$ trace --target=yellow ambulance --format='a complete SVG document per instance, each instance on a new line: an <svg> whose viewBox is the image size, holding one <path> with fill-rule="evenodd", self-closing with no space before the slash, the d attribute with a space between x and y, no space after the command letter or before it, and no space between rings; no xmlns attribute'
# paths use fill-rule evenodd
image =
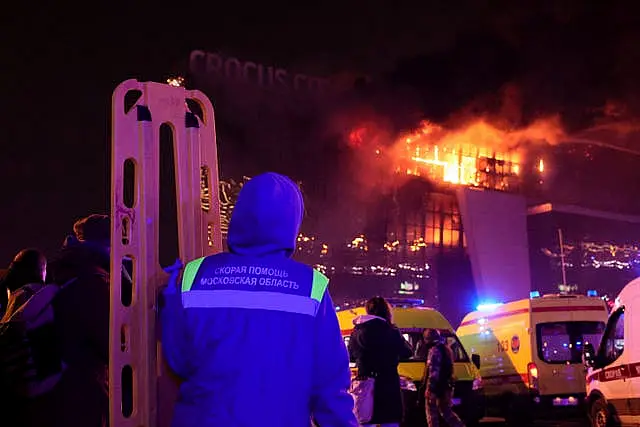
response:
<svg viewBox="0 0 640 427"><path fill-rule="evenodd" d="M530 298L504 304L493 304L482 306L465 317L456 331L465 348L481 356L480 372L483 379L488 415L506 418L508 425L526 425L538 418L583 418L586 414L584 403L586 394L584 368L582 361L582 352L585 345L590 344L597 346L602 338L608 314L606 303L591 292L587 295L541 295L533 291Z"/></svg>
<svg viewBox="0 0 640 427"><path fill-rule="evenodd" d="M418 391L423 378L426 360L420 349L424 329L431 328L439 330L454 354L454 374L455 378L454 401L454 409L465 422L467 426L476 425L484 416L484 400L481 379L477 368L471 360L478 361L478 356L470 357L456 335L454 329L441 313L433 309L422 306L423 301L418 299L387 299L392 307L393 322L400 330L404 337L411 345L414 351L414 356L408 360L401 361L398 369L401 379L405 417L404 425L410 426L419 425L425 425L425 417L424 408L418 406ZM349 309L339 310L337 314L343 338L347 346L354 327L353 322L356 317L367 313L363 305ZM351 364L352 374L356 375L355 364Z"/></svg>

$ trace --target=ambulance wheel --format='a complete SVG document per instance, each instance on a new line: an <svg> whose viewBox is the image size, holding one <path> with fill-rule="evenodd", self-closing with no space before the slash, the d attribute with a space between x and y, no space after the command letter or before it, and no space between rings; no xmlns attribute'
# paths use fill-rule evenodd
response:
<svg viewBox="0 0 640 427"><path fill-rule="evenodd" d="M602 399L597 399L591 406L590 413L591 427L612 427L616 426L616 424L609 407L606 402Z"/></svg>

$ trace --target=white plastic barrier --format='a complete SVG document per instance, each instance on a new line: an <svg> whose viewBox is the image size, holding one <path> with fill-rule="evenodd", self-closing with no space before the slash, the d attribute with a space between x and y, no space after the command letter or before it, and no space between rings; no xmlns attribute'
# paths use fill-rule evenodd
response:
<svg viewBox="0 0 640 427"><path fill-rule="evenodd" d="M128 80L119 85L114 92L112 102L112 183L111 216L112 222L110 350L109 380L110 384L110 424L114 427L164 427L170 424L177 383L162 360L159 325L156 321L158 289L166 283L167 275L162 271L159 260L159 245L161 233L159 205L160 201L160 126L168 125L173 135L173 150L175 170L179 256L184 262L223 250L220 228L217 151L213 107L202 92L157 83ZM122 287L120 271L126 258L132 259L132 293ZM131 109L125 110L125 99L137 94L139 98ZM201 109L202 120L187 107L188 99Z"/></svg>

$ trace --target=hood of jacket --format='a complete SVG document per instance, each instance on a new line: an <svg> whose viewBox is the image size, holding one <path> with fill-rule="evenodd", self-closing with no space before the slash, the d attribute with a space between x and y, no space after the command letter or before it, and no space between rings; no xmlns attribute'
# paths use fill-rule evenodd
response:
<svg viewBox="0 0 640 427"><path fill-rule="evenodd" d="M255 177L243 186L235 205L229 227L227 242L230 252L238 255L253 256L261 256L281 253L289 257L295 252L297 239L303 216L304 210L303 198L298 186L287 177L274 173L266 173Z"/></svg>
<svg viewBox="0 0 640 427"><path fill-rule="evenodd" d="M356 325L362 325L372 320L377 319L381 320L386 323L386 319L383 318L378 316L372 315L367 315L360 315L355 318L354 317L353 324Z"/></svg>

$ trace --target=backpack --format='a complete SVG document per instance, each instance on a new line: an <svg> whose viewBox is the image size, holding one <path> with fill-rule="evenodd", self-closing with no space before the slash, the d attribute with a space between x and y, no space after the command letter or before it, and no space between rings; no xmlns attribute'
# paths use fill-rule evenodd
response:
<svg viewBox="0 0 640 427"><path fill-rule="evenodd" d="M49 392L56 386L67 367L62 359L60 347L55 332L53 301L60 291L78 279L75 278L60 286L55 284L45 285L28 285L20 289L24 302L11 313L6 313L0 324L0 380L4 389L11 394L27 398L32 398Z"/></svg>
<svg viewBox="0 0 640 427"><path fill-rule="evenodd" d="M439 344L439 349L442 355L442 361L440 375L440 382L443 388L450 388L453 386L452 381L453 383L454 367L452 353L450 349L444 344Z"/></svg>
<svg viewBox="0 0 640 427"><path fill-rule="evenodd" d="M442 343L436 343L438 344L431 345L427 347L426 351L427 357L430 350L435 347L441 354L440 376L438 380L437 389L443 391L453 387L453 381L454 365L451 351ZM427 360L423 377L419 390L419 404L424 405L424 395L426 391L429 374L429 366Z"/></svg>

